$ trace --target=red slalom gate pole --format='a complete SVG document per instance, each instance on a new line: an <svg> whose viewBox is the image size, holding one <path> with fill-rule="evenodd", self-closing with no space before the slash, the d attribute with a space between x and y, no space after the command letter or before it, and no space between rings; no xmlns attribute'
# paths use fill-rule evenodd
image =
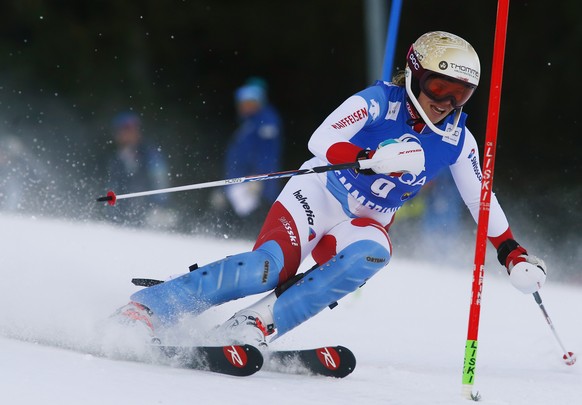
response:
<svg viewBox="0 0 582 405"><path fill-rule="evenodd" d="M473 274L472 291L462 381L462 394L469 399L480 400L479 393L473 393L473 386L475 378L476 359L478 343L478 333L485 261L491 196L493 183L495 155L498 129L501 91L509 7L509 0L498 0L492 67L492 71L489 100L483 163L483 175L481 189Z"/></svg>

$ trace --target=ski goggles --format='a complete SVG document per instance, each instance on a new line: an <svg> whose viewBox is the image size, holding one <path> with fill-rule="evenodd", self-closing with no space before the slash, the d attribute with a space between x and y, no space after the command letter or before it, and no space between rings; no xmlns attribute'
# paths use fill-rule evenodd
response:
<svg viewBox="0 0 582 405"><path fill-rule="evenodd" d="M454 108L460 108L467 102L472 95L476 87L476 86L460 81L449 78L442 75L431 73L422 77L420 81L420 88L428 97L437 102L450 100Z"/></svg>

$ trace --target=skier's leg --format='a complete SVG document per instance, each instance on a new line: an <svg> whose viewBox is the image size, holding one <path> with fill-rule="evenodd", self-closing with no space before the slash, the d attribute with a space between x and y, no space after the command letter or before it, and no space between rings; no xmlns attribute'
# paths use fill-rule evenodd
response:
<svg viewBox="0 0 582 405"><path fill-rule="evenodd" d="M390 243L385 230L378 223L372 222L367 226L353 225L354 220L347 223L340 224L337 228L351 228L347 237L351 240L347 243L338 243L338 252L331 260L307 273L296 283L281 293L273 306L273 318L278 337L299 325L363 285L371 277L388 264L391 254Z"/></svg>
<svg viewBox="0 0 582 405"><path fill-rule="evenodd" d="M244 341L250 336L249 344L264 341L264 336L260 336L259 330L265 336L277 330L277 338L312 317L362 285L389 262L391 254L391 245L386 230L378 223L370 219L355 219L340 223L328 233L320 243L331 257L327 262L320 266L315 267L304 275L290 280L291 286L284 285L251 306L236 313L231 319L221 326L221 331L236 340ZM320 248L318 256L325 257Z"/></svg>
<svg viewBox="0 0 582 405"><path fill-rule="evenodd" d="M211 307L228 301L271 290L295 274L304 254L299 234L304 225L296 223L295 217L302 217L305 211L291 192L286 195L285 191L280 195L291 208L291 213L281 201L276 201L269 212L252 252L238 254L201 267L185 275L142 290L132 295L131 300L148 308L164 323L171 323L184 313L196 315Z"/></svg>
<svg viewBox="0 0 582 405"><path fill-rule="evenodd" d="M279 275L283 262L282 250L278 243L272 240L263 244L254 251L238 254L201 267L187 274L160 284L139 291L131 296L131 300L147 307L165 324L174 321L183 313L199 314L212 306L249 295L274 289L279 281Z"/></svg>
<svg viewBox="0 0 582 405"><path fill-rule="evenodd" d="M273 289L295 275L301 262L311 251L322 236L338 222L337 216L346 218L340 204L322 187L322 183L318 176L303 176L289 181L269 212L252 252L236 255L202 267L178 278L142 290L132 296L132 300L144 306L165 323L173 322L184 312L196 315L212 306L249 295L264 292Z"/></svg>

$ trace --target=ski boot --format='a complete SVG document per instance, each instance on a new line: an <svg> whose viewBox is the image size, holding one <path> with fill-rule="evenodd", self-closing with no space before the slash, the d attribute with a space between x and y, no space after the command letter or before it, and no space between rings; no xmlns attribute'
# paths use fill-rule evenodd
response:
<svg viewBox="0 0 582 405"><path fill-rule="evenodd" d="M256 347L262 350L268 349L267 336L274 334L274 329L273 324L265 324L258 313L247 309L237 312L228 320L213 331L214 340L221 344L248 344Z"/></svg>
<svg viewBox="0 0 582 405"><path fill-rule="evenodd" d="M143 305L132 301L126 305L118 309L112 316L119 324L129 327L135 335L141 335L146 337L145 339L147 343L156 344L161 344L161 340L156 336L154 327L155 321L153 312L150 309Z"/></svg>

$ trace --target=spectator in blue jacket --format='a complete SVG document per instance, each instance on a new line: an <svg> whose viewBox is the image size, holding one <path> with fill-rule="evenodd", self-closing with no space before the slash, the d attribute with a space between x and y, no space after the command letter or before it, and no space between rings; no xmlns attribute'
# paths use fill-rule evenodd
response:
<svg viewBox="0 0 582 405"><path fill-rule="evenodd" d="M109 161L107 166L108 178L107 187L119 194L131 193L155 189L166 188L170 186L168 164L159 147L153 145L143 137L140 116L133 112L123 112L114 117L112 124L113 136L116 147L115 153ZM170 212L167 208L169 197L165 193L131 201L124 201L122 210L115 210L112 219L117 222L134 226L152 226L168 228L172 226L174 221Z"/></svg>
<svg viewBox="0 0 582 405"><path fill-rule="evenodd" d="M273 172L281 170L282 134L281 122L278 112L267 100L266 83L260 79L252 78L235 91L234 98L240 122L230 141L226 151L225 168L226 178L233 178ZM276 199L281 189L280 181L254 182L229 186L225 189L226 197L236 216L244 222L252 222L256 214L260 218ZM257 231L261 221L257 219Z"/></svg>

